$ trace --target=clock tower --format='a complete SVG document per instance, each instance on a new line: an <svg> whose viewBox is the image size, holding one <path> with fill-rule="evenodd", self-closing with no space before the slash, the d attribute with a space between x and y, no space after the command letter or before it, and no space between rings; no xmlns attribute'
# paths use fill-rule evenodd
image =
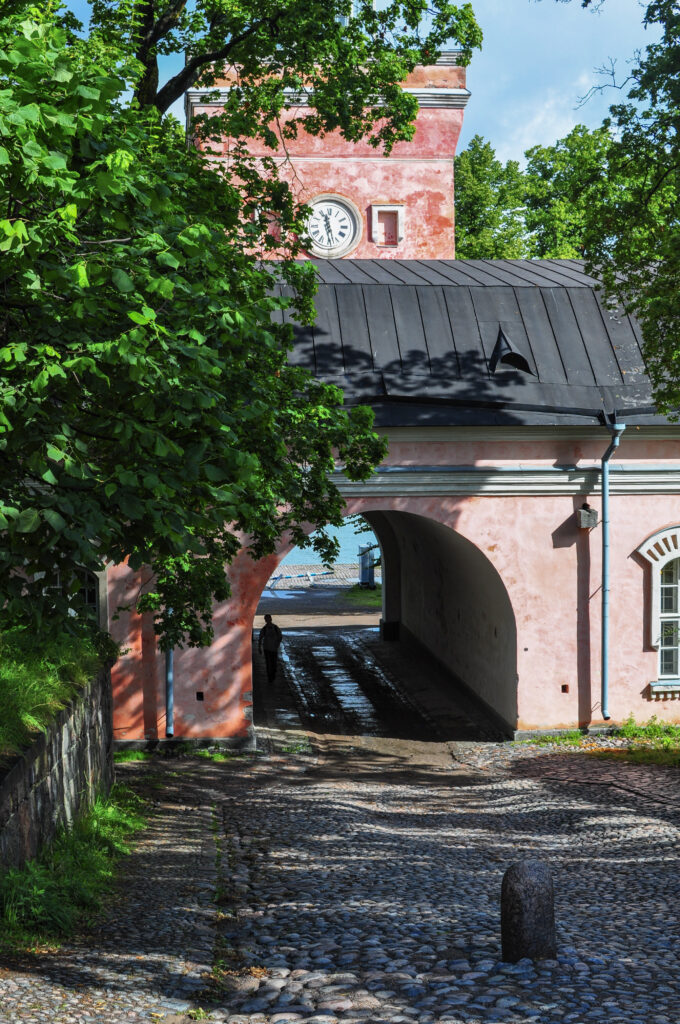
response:
<svg viewBox="0 0 680 1024"><path fill-rule="evenodd" d="M281 176L290 183L299 198L310 205L309 234L313 244L308 255L324 258L452 259L454 255L454 158L469 94L465 84L465 69L457 65L457 51L443 52L435 65L416 67L402 87L417 98L419 106L413 141L397 143L388 158L365 142L349 143L336 131L321 138L300 133L297 138L286 142L286 156L281 156ZM218 113L221 99L215 99L215 89L195 89L186 94L187 121L201 113ZM271 158L273 152L256 141L252 145L253 155ZM296 106L288 116L298 116L305 111ZM225 92L230 86L229 78L219 84Z"/></svg>

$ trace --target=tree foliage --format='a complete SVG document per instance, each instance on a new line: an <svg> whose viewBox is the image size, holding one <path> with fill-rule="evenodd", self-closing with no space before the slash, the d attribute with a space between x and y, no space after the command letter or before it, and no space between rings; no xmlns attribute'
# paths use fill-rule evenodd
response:
<svg viewBox="0 0 680 1024"><path fill-rule="evenodd" d="M482 38L470 3L451 3L446 0L395 0L375 6L372 0L194 0L92 0L93 25L102 38L114 46L126 38L142 69L136 84L136 97L141 106L154 105L162 113L196 83L211 86L229 69L238 69L238 85L227 108L233 137L269 132L271 121L286 105L290 93L307 92L313 113L290 121L288 130L293 133L304 123L305 130L317 133L339 128L348 140L366 139L389 150L396 138L412 138L417 101L400 88L400 83L418 63L432 63L439 48L453 38L461 49L461 60L466 63ZM183 52L187 55L183 69L161 83L159 57Z"/></svg>
<svg viewBox="0 0 680 1024"><path fill-rule="evenodd" d="M284 532L303 544L305 522L340 524L343 501L328 475L339 460L351 478L365 478L384 453L368 409L343 409L341 393L286 362L291 333L280 308L309 319L315 283L308 264L296 263L305 214L276 174L273 160L257 165L238 144L228 168L190 147L149 80L158 54L183 45L202 58L193 70L204 75L220 37L242 67L244 87L225 116L233 136L264 133L297 73L300 85L317 73L314 58L339 66L339 85L318 90L311 130L359 135L358 95L367 78L387 94L380 121L367 117L366 130L385 145L412 130L396 81L421 55L459 23L465 46L475 42L475 24L467 7L437 4L433 32L418 44L415 20L422 3L393 4L387 24L365 11L368 31L384 40L359 46L359 20L335 55L324 26L350 4L224 2L212 4L102 2L89 35L50 3L40 9L7 4L0 19L0 469L0 603L5 620L27 619L37 628L67 621L79 598L75 566L96 572L108 561L151 566L153 576L137 607L153 610L162 646L209 641L212 603L229 595L225 568L245 539L255 557L270 551ZM382 55L377 67L358 71L346 104L338 91L349 84L351 62L370 58L373 48ZM317 530L314 542L326 559L334 555L333 541ZM225 131L225 119L201 127L206 139ZM259 260L267 249L282 257L275 270ZM272 283L274 272L290 298L276 299ZM141 46L152 12L156 28Z"/></svg>
<svg viewBox="0 0 680 1024"><path fill-rule="evenodd" d="M540 258L582 258L587 255L587 227L589 211L593 205L607 205L631 186L627 175L613 175L609 169L608 155L612 140L609 124L605 123L602 127L591 130L579 124L564 138L549 146L535 146L526 151L525 186L526 217L525 224L529 239L530 256Z"/></svg>
<svg viewBox="0 0 680 1024"><path fill-rule="evenodd" d="M655 0L646 6L644 23L661 29L660 40L646 47L631 64L627 81L619 85L627 90L627 101L609 108L614 135L607 154L610 178L615 181L626 180L629 187L620 190L609 202L589 207L586 228L589 262L602 275L608 294L636 314L642 328L646 359L659 407L675 417L680 410L680 197L680 10L676 0Z"/></svg>
<svg viewBox="0 0 680 1024"><path fill-rule="evenodd" d="M455 158L456 218L456 256L462 259L525 258L529 253L525 222L526 182L517 162L512 160L504 164L498 160L490 143L475 134L466 149Z"/></svg>
<svg viewBox="0 0 680 1024"><path fill-rule="evenodd" d="M526 162L523 170L512 159L504 165L497 158L491 144L476 135L466 150L456 157L456 254L460 258L588 258L594 251L595 240L591 227L593 210L607 208L630 197L634 183L632 168L610 166L610 151L615 139L610 125L607 121L602 127L591 130L579 124L565 137L548 146L534 146L525 152Z"/></svg>
<svg viewBox="0 0 680 1024"><path fill-rule="evenodd" d="M530 257L584 257L589 270L600 277L610 302L635 314L641 324L646 362L659 409L676 419L680 413L680 141L680 7L677 0L652 0L644 6L643 24L659 31L660 39L639 52L628 66L625 81L617 81L612 68L612 79L597 88L613 88L625 94L624 101L613 104L602 127L591 131L579 126L552 146L530 148L524 173L525 241ZM496 255L510 257L517 252L516 236L507 245L502 210L505 203L506 220L516 211L516 192L508 202L502 192L503 179L489 151L484 161L476 161L472 194L485 197L481 208L468 218L460 172L457 181L457 224L459 257L496 248ZM608 0L581 0L582 7L594 6Z"/></svg>

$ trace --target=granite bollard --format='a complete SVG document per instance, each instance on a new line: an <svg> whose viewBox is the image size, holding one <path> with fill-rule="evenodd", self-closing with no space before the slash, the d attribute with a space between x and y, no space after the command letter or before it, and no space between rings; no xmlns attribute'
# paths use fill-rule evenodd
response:
<svg viewBox="0 0 680 1024"><path fill-rule="evenodd" d="M505 873L502 884L501 907L502 960L514 964L523 958L538 959L556 959L556 942L554 908L554 890L551 872L546 864L538 860L528 860L510 866Z"/></svg>

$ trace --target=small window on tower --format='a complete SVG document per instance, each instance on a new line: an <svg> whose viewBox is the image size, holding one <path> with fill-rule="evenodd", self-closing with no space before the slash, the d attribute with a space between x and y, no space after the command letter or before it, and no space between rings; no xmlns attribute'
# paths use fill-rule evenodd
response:
<svg viewBox="0 0 680 1024"><path fill-rule="evenodd" d="M371 205L371 233L374 244L383 247L395 247L404 239L404 214L403 207L398 205Z"/></svg>
<svg viewBox="0 0 680 1024"><path fill-rule="evenodd" d="M378 237L376 241L378 245L393 246L397 245L398 235L398 221L396 211L380 211L378 214Z"/></svg>

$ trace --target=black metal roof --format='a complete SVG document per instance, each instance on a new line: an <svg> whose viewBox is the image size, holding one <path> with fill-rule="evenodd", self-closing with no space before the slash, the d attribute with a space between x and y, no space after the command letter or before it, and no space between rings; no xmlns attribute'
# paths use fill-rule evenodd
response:
<svg viewBox="0 0 680 1024"><path fill-rule="evenodd" d="M375 410L378 425L596 424L604 413L641 424L663 422L655 412L642 357L639 327L630 316L607 309L593 279L578 260L496 260L418 261L345 259L317 261L319 288L315 301L317 316L313 328L295 324L295 346L290 361L308 368L319 378L342 386L347 404L370 404Z"/></svg>

